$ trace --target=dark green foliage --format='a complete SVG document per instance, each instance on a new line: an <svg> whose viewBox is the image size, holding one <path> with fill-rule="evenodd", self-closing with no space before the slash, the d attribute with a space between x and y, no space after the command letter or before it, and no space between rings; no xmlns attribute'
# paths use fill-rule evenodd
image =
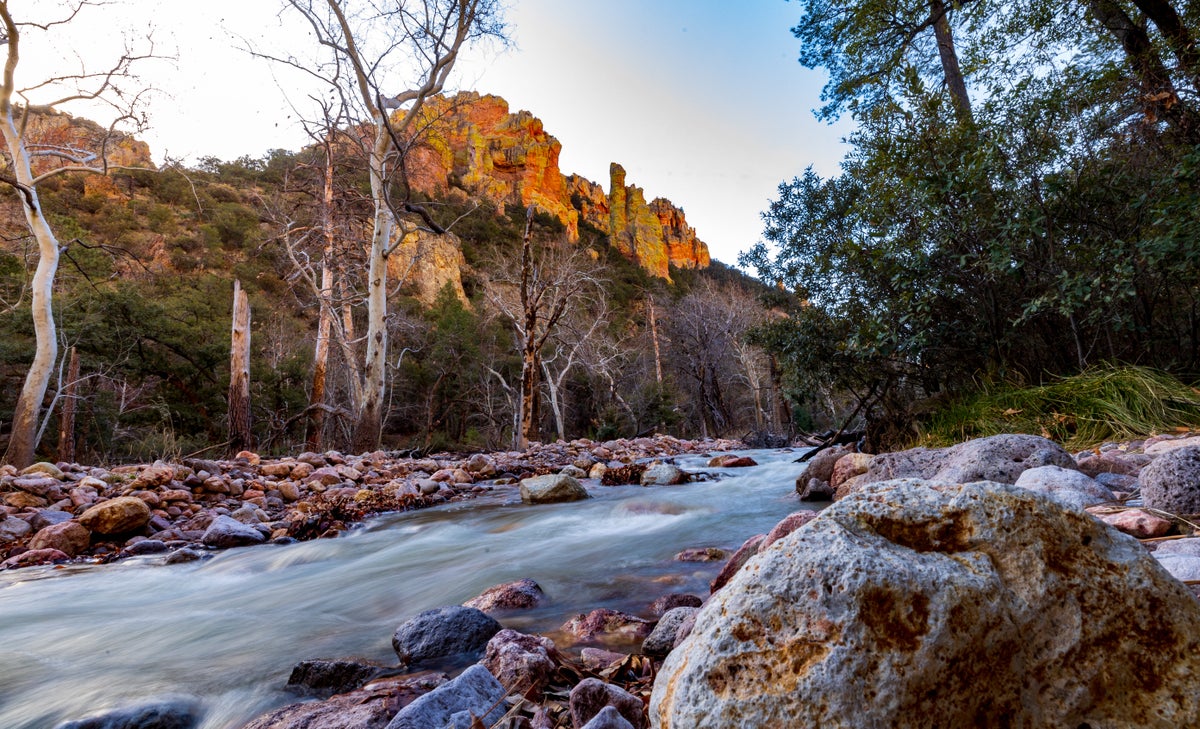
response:
<svg viewBox="0 0 1200 729"><path fill-rule="evenodd" d="M1135 362L1190 375L1200 367L1200 256L1194 243L1200 193L1191 96L1182 95L1162 108L1149 103L1146 82L1105 27L1092 20L1091 4L997 3L986 0L944 5L973 106L965 116L947 87L950 75L933 42L929 3L899 6L886 0L823 0L808 4L796 29L803 63L830 71L824 115L850 112L859 123L840 174L823 178L811 170L782 186L765 217L767 238L777 249L759 245L742 258L767 281L787 287L792 317L760 330L760 342L781 356L799 393L835 404L835 422L856 409L896 441L912 438L910 403L934 396L944 398L1003 382L1035 384L1106 362ZM1151 24L1152 54L1169 61L1172 53ZM1194 82L1181 72L1173 80L1181 88Z"/></svg>

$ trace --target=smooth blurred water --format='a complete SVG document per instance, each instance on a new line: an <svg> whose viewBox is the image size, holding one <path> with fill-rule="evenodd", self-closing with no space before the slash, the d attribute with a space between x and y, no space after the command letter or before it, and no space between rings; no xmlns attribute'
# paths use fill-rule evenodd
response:
<svg viewBox="0 0 1200 729"><path fill-rule="evenodd" d="M675 487L604 487L586 480L592 499L567 504L523 506L514 487L465 503L378 518L342 538L226 551L207 561L163 567L150 557L106 566L28 569L0 574L0 726L4 729L51 729L62 722L168 695L196 696L207 710L202 729L235 729L271 708L298 700L282 690L292 666L303 659L357 657L394 665L390 639L397 625L424 609L461 603L492 585L524 577L538 581L550 600L540 609L502 617L504 625L528 632L551 632L571 615L606 606L645 615L649 601L671 591L702 595L719 565L674 562L672 556L686 547L734 547L798 508L793 482L803 466L792 462L800 452L746 451L762 465L747 469L706 469L702 457L679 458L680 467L728 475L720 480Z"/></svg>

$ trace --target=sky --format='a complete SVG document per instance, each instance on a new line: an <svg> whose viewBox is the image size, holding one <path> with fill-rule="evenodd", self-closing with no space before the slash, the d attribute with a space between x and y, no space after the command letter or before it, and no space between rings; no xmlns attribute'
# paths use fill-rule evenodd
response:
<svg viewBox="0 0 1200 729"><path fill-rule="evenodd" d="M761 217L780 184L811 166L824 175L836 173L849 124L826 125L812 117L826 76L797 63L798 43L788 31L802 15L802 3L782 0L506 0L509 47L472 48L460 59L450 87L504 96L513 111L527 109L563 144L559 167L608 186L609 163L616 161L627 169L627 183L643 187L648 198L665 197L680 207L716 259L735 265L739 253L763 238ZM53 65L76 54L86 62L113 57L124 34L136 41L152 29L157 51L175 58L142 65L143 82L156 88L147 105L150 127L142 135L157 160L259 157L272 148L298 149L307 140L297 123L297 110L307 108L302 78L241 51L247 41L259 47L284 48L307 41L304 28L287 15L280 17L278 0L207 0L203 3L120 0L111 6L90 9L48 45L29 35L18 71L18 85L30 84Z"/></svg>

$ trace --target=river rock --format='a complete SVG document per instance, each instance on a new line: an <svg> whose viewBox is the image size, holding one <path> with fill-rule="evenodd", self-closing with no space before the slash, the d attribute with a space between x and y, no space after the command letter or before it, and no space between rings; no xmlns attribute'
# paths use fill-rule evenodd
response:
<svg viewBox="0 0 1200 729"><path fill-rule="evenodd" d="M349 692L359 688L381 671L380 667L355 661L305 660L294 666L286 684L288 689L325 696Z"/></svg>
<svg viewBox="0 0 1200 729"><path fill-rule="evenodd" d="M641 699L618 687L595 678L586 678L570 691L569 708L572 722L575 727L583 727L604 708L610 706L616 709L622 717L637 729L647 729L644 704Z"/></svg>
<svg viewBox="0 0 1200 729"><path fill-rule="evenodd" d="M1186 436L1188 437L1177 438L1165 437L1160 439L1148 441L1143 450L1146 455L1157 456L1182 448L1195 447L1200 447L1200 436Z"/></svg>
<svg viewBox="0 0 1200 729"><path fill-rule="evenodd" d="M25 492L42 498L58 498L55 494L61 494L61 483L57 480L41 474L33 474L12 480L12 486Z"/></svg>
<svg viewBox="0 0 1200 729"><path fill-rule="evenodd" d="M836 445L820 451L809 460L808 460L804 469L796 479L796 491L803 497L804 492L809 489L809 482L815 480L819 490L822 484L828 484L832 475L833 469L837 461L852 450L849 446L841 445ZM834 491L828 486L830 497Z"/></svg>
<svg viewBox="0 0 1200 729"><path fill-rule="evenodd" d="M72 557L77 556L85 551L90 545L91 535L90 531L80 523L73 521L67 521L48 526L38 531L29 542L30 549L56 549Z"/></svg>
<svg viewBox="0 0 1200 729"><path fill-rule="evenodd" d="M501 624L478 609L460 606L448 606L424 611L399 626L393 635L392 644L402 664L407 664L470 653L478 653L483 651L489 639L501 630Z"/></svg>
<svg viewBox="0 0 1200 729"><path fill-rule="evenodd" d="M842 484L855 477L866 473L874 456L870 454L852 452L844 455L836 461L828 481L830 485L836 492Z"/></svg>
<svg viewBox="0 0 1200 729"><path fill-rule="evenodd" d="M1042 466L1024 471L1015 481L1015 485L1042 494L1059 503L1076 508L1084 508L1102 503L1114 501L1117 497L1108 489L1081 472L1054 466Z"/></svg>
<svg viewBox="0 0 1200 729"><path fill-rule="evenodd" d="M758 546L755 551L762 550L818 517L819 512L808 510L803 510L791 513L775 525Z"/></svg>
<svg viewBox="0 0 1200 729"><path fill-rule="evenodd" d="M727 561L717 575L710 583L710 593L715 593L723 587L758 551L758 550L767 536L759 534L747 539L734 553Z"/></svg>
<svg viewBox="0 0 1200 729"><path fill-rule="evenodd" d="M648 467L641 475L640 481L643 486L657 485L661 486L680 485L688 482L690 477L686 472L676 466L669 464L659 464Z"/></svg>
<svg viewBox="0 0 1200 729"><path fill-rule="evenodd" d="M54 480L61 481L66 477L64 473L57 465L47 462L37 462L19 471L19 475L24 476L35 474L47 476Z"/></svg>
<svg viewBox="0 0 1200 729"><path fill-rule="evenodd" d="M1176 448L1163 453L1141 471L1139 478L1141 484L1143 501L1146 506L1177 514L1200 514L1200 445Z"/></svg>
<svg viewBox="0 0 1200 729"><path fill-rule="evenodd" d="M651 614L661 617L668 611L678 607L699 607L703 604L703 600L697 596L689 594L679 593L670 593L655 600L650 606L650 610Z"/></svg>
<svg viewBox="0 0 1200 729"><path fill-rule="evenodd" d="M448 680L444 673L425 673L375 680L358 690L334 696L324 701L293 704L273 711L251 722L243 729L383 729L402 707L442 685Z"/></svg>
<svg viewBox="0 0 1200 729"><path fill-rule="evenodd" d="M41 549L32 549L11 557L0 563L0 569L13 569L54 563L68 560L70 557L62 551L51 548L43 548Z"/></svg>
<svg viewBox="0 0 1200 729"><path fill-rule="evenodd" d="M688 548L674 555L673 560L683 562L711 562L724 560L729 557L729 552L720 548L712 547L699 547L697 548Z"/></svg>
<svg viewBox="0 0 1200 729"><path fill-rule="evenodd" d="M189 699L180 699L157 702L111 711L96 717L64 723L58 729L192 729L198 725L202 714L196 702Z"/></svg>
<svg viewBox="0 0 1200 729"><path fill-rule="evenodd" d="M634 725L625 719L616 707L612 706L607 706L602 709L580 729L635 729Z"/></svg>
<svg viewBox="0 0 1200 729"><path fill-rule="evenodd" d="M475 664L451 681L420 697L399 711L385 729L441 729L449 724L456 729L470 729L468 716L473 715L481 719L485 727L500 721L506 710L502 703L506 695L503 687L491 673L481 665Z"/></svg>
<svg viewBox="0 0 1200 729"><path fill-rule="evenodd" d="M829 501L833 500L836 494L836 490L832 487L828 481L822 481L811 477L803 487L797 481L797 489L800 500L805 502L824 501Z"/></svg>
<svg viewBox="0 0 1200 729"><path fill-rule="evenodd" d="M211 522L203 534L202 541L205 545L222 549L259 544L265 541L265 535L255 527L241 522L227 515L217 515Z"/></svg>
<svg viewBox="0 0 1200 729"><path fill-rule="evenodd" d="M32 530L30 523L20 518L9 515L3 518L0 522L0 542L9 542L18 540L28 535Z"/></svg>
<svg viewBox="0 0 1200 729"><path fill-rule="evenodd" d="M733 454L723 454L714 457L708 461L708 467L737 468L751 467L759 465L754 459L746 456L740 456Z"/></svg>
<svg viewBox="0 0 1200 729"><path fill-rule="evenodd" d="M168 485L173 479L175 475L175 467L162 464L156 464L143 469L130 484L131 489L152 489Z"/></svg>
<svg viewBox="0 0 1200 729"><path fill-rule="evenodd" d="M683 606L671 609L664 613L652 631L643 642L642 650L643 654L659 657L667 655L674 647L678 630L684 621L699 611L699 606Z"/></svg>
<svg viewBox="0 0 1200 729"><path fill-rule="evenodd" d="M1073 457L1053 441L1038 436L1006 434L971 440L950 447L936 449L920 448L878 455L873 458L865 476L865 482L875 482L901 478L916 478L945 483L957 484L978 481L991 481L1012 484L1026 470L1042 466L1051 465L1073 470L1077 468Z"/></svg>
<svg viewBox="0 0 1200 729"><path fill-rule="evenodd" d="M58 509L44 509L36 512L29 520L30 525L35 531L43 529L48 526L72 520L72 514Z"/></svg>
<svg viewBox="0 0 1200 729"><path fill-rule="evenodd" d="M488 641L484 657L481 662L506 689L508 693L520 693L527 696L539 695L549 682L556 668L554 642L547 638L525 634L509 629L502 629Z"/></svg>
<svg viewBox="0 0 1200 729"><path fill-rule="evenodd" d="M642 641L651 631L653 626L651 622L630 614L606 608L598 608L586 614L580 614L569 620L562 626L562 630L580 639L587 640L602 637Z"/></svg>
<svg viewBox="0 0 1200 729"><path fill-rule="evenodd" d="M1169 554L1175 554L1190 555L1200 557L1200 538L1194 537L1168 540L1159 543L1155 546L1154 555L1159 556Z"/></svg>
<svg viewBox="0 0 1200 729"><path fill-rule="evenodd" d="M580 500L589 498L587 491L577 479L570 476L558 474L554 474L523 479L520 483L520 492L523 501L533 504L565 502Z"/></svg>
<svg viewBox="0 0 1200 729"><path fill-rule="evenodd" d="M1146 512L1140 509L1126 509L1117 513L1098 515L1101 520L1120 531L1136 538L1143 539L1153 538L1165 535L1170 530L1172 525L1170 521Z"/></svg>
<svg viewBox="0 0 1200 729"><path fill-rule="evenodd" d="M533 608L539 605L545 598L544 592L534 580L526 578L488 588L482 594L463 603L465 607L475 608L484 612L502 611Z"/></svg>
<svg viewBox="0 0 1200 729"><path fill-rule="evenodd" d="M1154 557L1174 578L1182 582L1187 581L1200 581L1200 556L1185 554L1160 553L1156 551Z"/></svg>
<svg viewBox="0 0 1200 729"><path fill-rule="evenodd" d="M151 513L146 503L136 497L120 497L93 505L85 511L78 518L79 523L93 532L103 535L120 534L144 527L150 521Z"/></svg>
<svg viewBox="0 0 1200 729"><path fill-rule="evenodd" d="M1145 462L1139 461L1146 456L1111 452L1096 455L1089 451L1075 457L1080 471L1089 476L1094 478L1103 473L1121 475L1136 476L1144 465L1150 461L1147 457Z"/></svg>
<svg viewBox="0 0 1200 729"><path fill-rule="evenodd" d="M651 701L651 722L664 729L745 726L898 727L977 726L982 716L996 725L1061 727L1190 726L1200 725L1200 604L1133 539L1110 529L1087 514L1014 486L994 483L951 485L908 480L874 485L828 508L817 520L766 549L700 610L692 634L668 656L656 679Z"/></svg>

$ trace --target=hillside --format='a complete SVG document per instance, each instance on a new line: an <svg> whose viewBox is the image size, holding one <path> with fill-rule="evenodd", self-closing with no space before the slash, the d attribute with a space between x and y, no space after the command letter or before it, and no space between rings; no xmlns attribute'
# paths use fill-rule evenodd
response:
<svg viewBox="0 0 1200 729"><path fill-rule="evenodd" d="M662 199L650 203L615 164L609 190L558 170L558 144L527 111L512 115L497 96L461 95L430 104L422 133L409 147L407 175L413 198L453 225L445 236L419 230L392 242L389 407L384 439L395 446L497 447L510 439L520 354L513 349L513 323L497 308L503 273L518 253L528 205L535 209L534 238L539 257L577 250L603 292L575 305L547 345L541 420L546 437L634 435L659 430L717 435L768 428L779 394L767 361L737 340L762 311L754 301L759 284L712 260L679 208ZM263 452L294 450L304 444L319 312L313 286L323 254L313 234L323 152L319 146L297 151L274 150L262 157L152 169L150 149L132 138L121 141L124 167L107 176L66 175L50 179L38 192L65 249L54 297L63 350L76 346L81 362L76 421L77 456L100 462L185 454L224 443L231 293L236 278L250 295L253 323L251 372L254 434ZM321 442L332 448L345 444L364 321L361 309L371 206L362 191L365 176L351 144L333 152L339 183L335 207L337 314ZM14 196L0 197L0 379L0 421L5 429L32 350L27 284L35 260ZM37 118L48 138L85 148L101 129L88 121L55 114ZM53 458L62 381L52 383L43 455Z"/></svg>

